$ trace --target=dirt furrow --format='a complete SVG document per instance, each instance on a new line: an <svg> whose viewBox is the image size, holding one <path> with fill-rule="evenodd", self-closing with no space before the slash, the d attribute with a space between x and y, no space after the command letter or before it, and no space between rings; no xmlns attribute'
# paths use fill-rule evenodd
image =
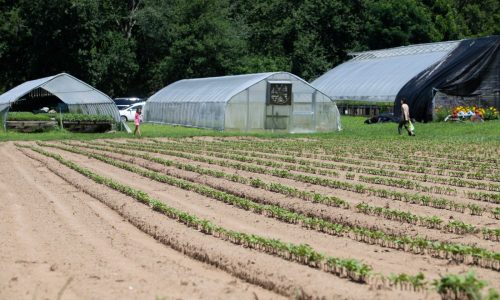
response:
<svg viewBox="0 0 500 300"><path fill-rule="evenodd" d="M380 184L377 184L359 181L363 186L380 189L384 189L401 192L404 192L412 194L418 194L441 198L454 201L465 205L470 204L476 204L481 206L490 207L495 206L495 204L477 200L469 199L461 191L456 194L458 195L452 195L440 194L432 192L424 192L416 190L397 187ZM201 157L214 159L219 160L225 160L230 161L244 165L249 166L257 166L269 169L269 168L264 166L253 163L242 162L238 160L230 158L226 158L218 157L217 153L210 152L206 152L194 151L194 153L190 153L188 150L183 152ZM332 179L330 177L317 174L313 174L297 171L290 171L290 173L301 175L314 176L319 178ZM356 181L351 180L347 180L340 178L333 178L334 180L346 182L351 183L356 183ZM359 175L355 176L359 178Z"/></svg>
<svg viewBox="0 0 500 300"><path fill-rule="evenodd" d="M342 145L330 145L322 143L311 145L310 149L316 149L317 151L300 150L287 148L285 149L286 151L300 155L300 153L316 155L336 155L334 154L329 154L323 151L317 149L323 149L339 147L344 147L343 152L345 158L352 159L357 161L362 164L366 163L369 164L375 164L375 167L383 168L386 167L397 170L400 165L405 165L404 163L392 161L390 158L384 159L386 157L378 157L376 160L358 156L357 153L366 151L366 153L370 153L370 149L349 149ZM240 144L245 146L245 148L256 148L257 151L263 152L261 145L255 147L251 144L255 141L247 141L246 144ZM204 143L220 145L226 146L228 144L223 144L224 140L219 140L215 141L203 141ZM418 162L421 164L429 162L432 159L419 158ZM200 139L196 138L192 138L193 144L200 144ZM155 139L157 140L171 142L169 139L161 139ZM439 168L431 167L432 170L439 170ZM467 172L476 172L473 170L464 170ZM450 169L446 171L455 171L455 169ZM313 140L313 142L318 142L318 140ZM406 158L413 159L412 156ZM269 142L269 140L263 142Z"/></svg>
<svg viewBox="0 0 500 300"><path fill-rule="evenodd" d="M403 202L353 192L300 182L291 179L281 178L274 176L232 169L216 165L186 159L174 156L170 156L162 154L153 153L136 150L141 153L145 153L170 160L174 160L200 166L225 172L229 174L238 174L250 178L257 178L270 183L275 182L302 189L327 195L335 196L348 201L354 206L359 203L364 202L374 205L388 207L405 211L411 210L411 212L419 215L434 216L438 216L444 220L458 220L480 227L498 227L498 222L490 217L487 212L482 216L474 216L469 214L423 206L410 204ZM482 239L473 237L466 243L471 243ZM385 224L386 220L377 217L379 223ZM417 230L413 225L410 230Z"/></svg>
<svg viewBox="0 0 500 300"><path fill-rule="evenodd" d="M344 257L349 257L361 259L374 267L388 273L410 272L411 269L415 273L422 270L435 279L442 272L463 272L470 266L448 264L450 262L424 256L401 252L390 249L385 249L378 246L360 243L347 238L335 237L302 228L297 225L287 224L242 210L199 195L195 193L171 187L162 183L155 182L137 175L89 158L55 149L49 149L84 165L97 172L124 182L128 185L144 190L159 199L177 208L193 212L215 222L216 224L233 229L260 234L298 243L308 243L316 249L328 254ZM485 270L477 270L477 272L486 278L493 278L497 279L498 273L493 271Z"/></svg>
<svg viewBox="0 0 500 300"><path fill-rule="evenodd" d="M245 299L266 298L280 298L280 296L240 280L207 264L201 263L159 243L130 224L108 207L55 175L40 164L17 152L14 147L3 144L0 148L0 152L4 158L0 163L0 170L8 170L8 176L2 176L0 183L0 266L0 299L56 299L61 296L65 299L152 299L156 297L170 299L189 297L204 299L241 298ZM87 187L93 189L93 184Z"/></svg>
<svg viewBox="0 0 500 300"><path fill-rule="evenodd" d="M341 163L305 157L299 155L293 156L288 155L288 157L300 158L302 160L307 161L309 166L313 167L319 170L332 171L332 170L340 174L338 178L345 178L347 174L351 173L356 174L356 177L363 176L378 176L384 178L390 178L397 179L402 178L413 181L425 187L431 187L435 186L438 187L455 189L458 193L459 196L464 197L464 192L474 192L478 190L471 187L461 187L439 182L423 181L419 179L409 178L402 177L406 175L411 174L408 172L394 170L395 173L403 176L399 177L391 177L378 175L374 175L364 172L350 172L339 169L351 166L355 168L360 166L351 164ZM216 147L207 147L204 145L196 145L198 150L218 151L260 159L268 161L272 161L283 164L285 166L300 166L303 164L297 163L292 163L286 162L280 159L283 155L274 153L267 153L260 149L247 150L239 149L232 149L223 145ZM334 166L333 168L317 167L314 166L315 163L326 163ZM430 177L437 177L443 179L447 178L445 176L433 175ZM347 182L359 182L365 184L364 182L357 180L350 180ZM491 192L485 189L480 191ZM415 176L423 176L423 174L419 174ZM467 179L467 181L475 182L475 181ZM438 195L440 193L432 193ZM249 149L253 149L250 146Z"/></svg>
<svg viewBox="0 0 500 300"><path fill-rule="evenodd" d="M331 219L336 218L341 214L343 219L348 220L355 224L360 224L369 227L376 226L389 232L394 232L406 234L416 234L443 241L455 242L458 240L466 239L466 243L473 243L479 246L487 248L491 250L497 249L498 243L487 241L478 236L470 234L462 235L457 235L442 231L436 230L430 230L424 227L419 227L409 224L390 220L386 220L376 216L369 216L361 213L353 212L354 208L347 210L341 209L286 196L276 193L256 188L243 184L237 183L223 179L202 175L196 173L162 165L146 160L121 154L116 154L94 150L88 150L95 153L105 154L114 158L130 162L157 171L196 182L209 185L214 188L230 192L245 197L252 199L258 199L262 202L279 204L281 206L308 214L311 214Z"/></svg>
<svg viewBox="0 0 500 300"><path fill-rule="evenodd" d="M355 284L323 272L308 267L285 261L279 258L231 244L188 228L157 213L145 206L123 195L102 186L96 185L80 175L55 162L42 157L38 157L53 171L59 173L82 189L103 201L121 214L132 223L162 242L179 250L188 255L212 264L249 281L290 296L294 296L298 293L308 296L341 299L382 298L397 298L402 296L400 291L369 291L369 286ZM81 158L90 164L91 159ZM407 295L412 298L418 296L411 294ZM123 174L116 173L123 180ZM39 156L30 152L30 156ZM129 176L134 180L133 176Z"/></svg>

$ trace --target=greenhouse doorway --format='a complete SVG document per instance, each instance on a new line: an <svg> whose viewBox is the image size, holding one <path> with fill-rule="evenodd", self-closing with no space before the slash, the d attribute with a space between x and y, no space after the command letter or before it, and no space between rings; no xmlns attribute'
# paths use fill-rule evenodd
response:
<svg viewBox="0 0 500 300"><path fill-rule="evenodd" d="M266 114L265 121L265 129L270 130L288 130L290 122L290 117L292 113L292 82L288 81L268 81L267 88Z"/></svg>
<svg viewBox="0 0 500 300"><path fill-rule="evenodd" d="M57 113L64 113L68 112L68 105L56 96L42 88L36 88L20 98L10 106L9 112L30 112L35 114L40 113L46 113L50 111Z"/></svg>

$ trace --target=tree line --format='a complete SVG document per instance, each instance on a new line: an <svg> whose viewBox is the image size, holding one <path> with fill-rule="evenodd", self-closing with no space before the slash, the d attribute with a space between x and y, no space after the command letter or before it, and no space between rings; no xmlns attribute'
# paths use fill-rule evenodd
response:
<svg viewBox="0 0 500 300"><path fill-rule="evenodd" d="M178 79L271 71L288 71L310 80L348 59L348 52L378 49L420 43L460 39L500 33L500 3L496 0L188 0L0 0L0 93L24 81L65 72L69 73L95 86L113 97L134 95L147 96Z"/></svg>

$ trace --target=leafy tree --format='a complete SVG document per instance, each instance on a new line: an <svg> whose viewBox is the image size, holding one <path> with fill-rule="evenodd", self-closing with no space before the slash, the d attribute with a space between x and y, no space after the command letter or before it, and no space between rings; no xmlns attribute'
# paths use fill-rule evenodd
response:
<svg viewBox="0 0 500 300"><path fill-rule="evenodd" d="M293 46L292 72L300 75L308 80L322 74L333 66L338 64L347 58L347 53L353 49L360 46L358 41L362 23L363 5L362 1L339 1L305 0L298 9L294 16L294 25L296 36Z"/></svg>
<svg viewBox="0 0 500 300"><path fill-rule="evenodd" d="M466 36L475 37L489 35L496 35L500 34L500 2L493 0L456 0L457 7L461 12L460 16L465 22L467 29Z"/></svg>
<svg viewBox="0 0 500 300"><path fill-rule="evenodd" d="M415 0L387 0L371 1L367 0L367 4L366 23L365 27L366 43L369 49L379 49L398 46L436 41L439 37L431 18L431 13L429 9L419 1Z"/></svg>
<svg viewBox="0 0 500 300"><path fill-rule="evenodd" d="M112 96L137 94L147 95L175 80L186 78L273 71L290 71L308 80L316 77L347 59L347 52L400 46L411 44L500 34L500 2L493 0L235 0L56 0L0 0L0 93L26 80L67 72L92 84Z"/></svg>
<svg viewBox="0 0 500 300"><path fill-rule="evenodd" d="M294 14L302 1L298 1L286 0L282 1L274 0L269 1L259 0L239 0L233 2L232 9L232 14L237 18L241 19L243 23L242 29L247 45L247 58L244 62L244 67L253 72L266 71L291 71L292 67L292 59L294 43L296 39L296 34L294 22Z"/></svg>
<svg viewBox="0 0 500 300"><path fill-rule="evenodd" d="M9 15L8 21L2 26L7 32L4 36L12 40L8 45L9 51L0 58L10 59L7 63L9 76L16 80L9 83L9 87L29 79L44 77L62 72L68 72L112 94L124 92L137 67L133 40L124 40L122 32L118 29L120 25L111 21L113 16L105 9L107 3L102 1L88 0L80 0L76 1L66 0L53 1L49 0L22 0L4 14ZM21 70L21 74L17 74L17 70Z"/></svg>
<svg viewBox="0 0 500 300"><path fill-rule="evenodd" d="M455 40L465 38L467 31L467 27L463 18L459 15L459 10L456 5L453 1L443 0L438 0L434 1L423 1L429 7L432 13L432 21L437 31L437 35L436 39L439 41Z"/></svg>
<svg viewBox="0 0 500 300"><path fill-rule="evenodd" d="M96 44L89 52L90 59L86 60L88 73L87 74L88 80L111 95L118 96L127 94L131 89L129 83L133 82L139 69L136 59L135 51L135 41L127 39L121 32L107 31L96 40Z"/></svg>
<svg viewBox="0 0 500 300"><path fill-rule="evenodd" d="M23 62L23 55L18 55L30 47L28 43L24 44L24 43L29 35L29 29L21 15L20 9L17 5L9 4L5 1L0 0L0 30L0 66L2 66L2 70L0 72L0 93L19 83L29 78L23 68L15 67L16 65L20 66Z"/></svg>
<svg viewBox="0 0 500 300"><path fill-rule="evenodd" d="M154 89L162 88L165 84L185 78L213 76L231 74L237 67L245 46L244 41L232 24L229 14L229 2L218 0L201 0L185 1L180 0L156 3L156 9L145 12L142 22L149 21L148 15L160 26L154 28L146 26L147 41L160 43L157 50L147 46L150 51L157 53L157 57L153 58L149 72L151 76L150 87ZM163 19L154 11L159 11L160 16L169 16ZM157 32L166 28L168 32Z"/></svg>

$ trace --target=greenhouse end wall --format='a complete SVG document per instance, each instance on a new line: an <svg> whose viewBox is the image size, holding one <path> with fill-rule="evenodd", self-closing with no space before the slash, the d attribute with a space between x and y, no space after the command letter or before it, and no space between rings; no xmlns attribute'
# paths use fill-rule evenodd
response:
<svg viewBox="0 0 500 300"><path fill-rule="evenodd" d="M294 76L286 73L278 73L252 86L237 94L228 101L225 111L225 130L230 131L263 131L267 130L288 132L293 133L304 133L333 131L340 130L340 119L338 110L335 103L328 97L309 85L298 79ZM268 82L281 82L288 82L292 84L292 102L291 106L273 106L267 105ZM277 117L270 117L272 115Z"/></svg>
<svg viewBox="0 0 500 300"><path fill-rule="evenodd" d="M227 104L225 110L225 130L234 131L249 131L264 130L264 122L265 114L267 81L262 81L233 96Z"/></svg>

